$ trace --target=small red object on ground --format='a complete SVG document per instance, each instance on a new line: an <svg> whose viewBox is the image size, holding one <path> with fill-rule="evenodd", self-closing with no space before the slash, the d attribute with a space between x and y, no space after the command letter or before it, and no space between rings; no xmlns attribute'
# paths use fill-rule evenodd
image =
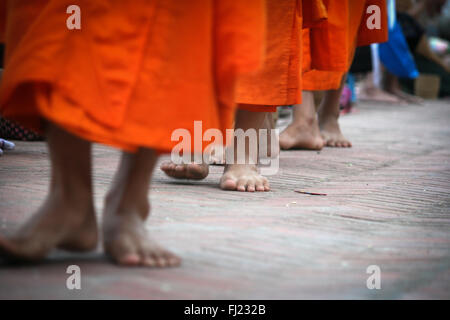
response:
<svg viewBox="0 0 450 320"><path fill-rule="evenodd" d="M294 192L301 193L301 194L314 195L323 196L327 196L327 194L323 193L319 193L309 192L301 190L294 190Z"/></svg>

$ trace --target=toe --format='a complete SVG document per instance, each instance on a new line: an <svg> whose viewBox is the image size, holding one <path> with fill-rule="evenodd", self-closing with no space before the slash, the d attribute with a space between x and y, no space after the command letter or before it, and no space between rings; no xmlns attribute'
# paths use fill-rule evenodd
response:
<svg viewBox="0 0 450 320"><path fill-rule="evenodd" d="M140 250L139 254L141 258L141 262L140 260L142 266L151 267L157 267L157 263L153 254L153 251L151 250L152 246L149 245L145 242L149 240L142 237L141 242L142 247Z"/></svg>
<svg viewBox="0 0 450 320"><path fill-rule="evenodd" d="M152 255L156 263L156 266L161 267L168 267L180 265L181 259L169 251L163 248L158 248L153 251Z"/></svg>
<svg viewBox="0 0 450 320"><path fill-rule="evenodd" d="M147 256L143 259L142 263L144 266L151 267L156 267L157 265L157 264L154 258L152 257L154 256Z"/></svg>
<svg viewBox="0 0 450 320"><path fill-rule="evenodd" d="M181 259L179 257L175 256L174 257L170 257L169 259L169 263L171 267L175 267L181 265Z"/></svg>
<svg viewBox="0 0 450 320"><path fill-rule="evenodd" d="M143 257L142 261L142 265L148 267L155 267L162 268L166 267L175 266L180 263L180 259L165 249L157 245L148 239L142 240L151 242L143 244L142 243L143 247L141 251L141 256Z"/></svg>
<svg viewBox="0 0 450 320"><path fill-rule="evenodd" d="M269 181L265 178L264 177L263 183L264 187L264 191L270 191L270 186Z"/></svg>
<svg viewBox="0 0 450 320"><path fill-rule="evenodd" d="M155 258L157 262L157 266L160 267L172 267L180 265L181 261L181 259L169 251L164 249L159 249L158 251L154 253Z"/></svg>
<svg viewBox="0 0 450 320"><path fill-rule="evenodd" d="M180 165L177 165L174 163L170 161L166 161L168 162L164 162L160 167L163 172L167 175L171 177L176 178L179 173L176 170L176 168Z"/></svg>
<svg viewBox="0 0 450 320"><path fill-rule="evenodd" d="M247 191L250 192L254 192L255 190L255 181L251 180L250 179L247 183Z"/></svg>
<svg viewBox="0 0 450 320"><path fill-rule="evenodd" d="M154 252L152 255L153 259L155 262L156 266L162 268L168 266L168 264L165 258L162 254L162 252L158 251L159 252Z"/></svg>
<svg viewBox="0 0 450 320"><path fill-rule="evenodd" d="M245 178L240 178L237 182L237 189L238 191L242 191L244 192L246 191L247 183L247 179Z"/></svg>
<svg viewBox="0 0 450 320"><path fill-rule="evenodd" d="M134 253L128 253L118 257L117 258L116 260L119 265L130 266L135 266L140 264L141 263L141 259L138 254Z"/></svg>
<svg viewBox="0 0 450 320"><path fill-rule="evenodd" d="M160 169L164 171L168 171L173 169L174 165L171 161L166 161L162 163L161 164Z"/></svg>
<svg viewBox="0 0 450 320"><path fill-rule="evenodd" d="M317 141L318 150L321 150L325 145L325 141L319 136Z"/></svg>
<svg viewBox="0 0 450 320"><path fill-rule="evenodd" d="M165 251L165 257L166 261L168 264L168 266L178 266L181 264L181 260L179 257L172 253L168 251Z"/></svg>
<svg viewBox="0 0 450 320"><path fill-rule="evenodd" d="M126 236L128 235L119 234L111 240L105 240L104 245L104 249L106 254L110 256L113 261L120 265L133 266L141 264L141 257L138 253L136 249L137 247L132 237Z"/></svg>
<svg viewBox="0 0 450 320"><path fill-rule="evenodd" d="M281 133L279 137L279 144L281 149L283 150L287 150L291 148L291 144L288 137L287 137L285 133Z"/></svg>
<svg viewBox="0 0 450 320"><path fill-rule="evenodd" d="M160 166L160 169L165 170L166 170L169 164L166 160L165 162L162 162Z"/></svg>
<svg viewBox="0 0 450 320"><path fill-rule="evenodd" d="M175 170L177 174L181 174L185 172L186 170L186 166L184 165L175 165L174 171Z"/></svg>
<svg viewBox="0 0 450 320"><path fill-rule="evenodd" d="M316 150L321 150L323 148L323 144L322 140L317 140L314 144L313 149Z"/></svg>
<svg viewBox="0 0 450 320"><path fill-rule="evenodd" d="M264 183L262 179L258 179L255 186L256 187L256 191L263 192L261 191L265 191Z"/></svg>
<svg viewBox="0 0 450 320"><path fill-rule="evenodd" d="M206 178L209 173L209 166L204 164L188 164L186 170L186 177L190 179L201 180L205 178Z"/></svg>
<svg viewBox="0 0 450 320"><path fill-rule="evenodd" d="M235 180L230 178L226 178L222 180L220 184L221 189L226 190L235 190L237 189L237 185Z"/></svg>

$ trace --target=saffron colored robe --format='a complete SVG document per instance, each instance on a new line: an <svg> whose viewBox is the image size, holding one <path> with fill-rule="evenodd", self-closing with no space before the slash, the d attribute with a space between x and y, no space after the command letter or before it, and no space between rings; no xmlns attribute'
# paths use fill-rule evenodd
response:
<svg viewBox="0 0 450 320"><path fill-rule="evenodd" d="M42 119L48 120L85 139L118 147L132 152L141 146L169 152L177 142L170 139L173 131L181 127L193 134L194 120L201 120L203 131L210 128L231 129L235 111L235 81L238 75L258 69L262 64L265 36L265 6L262 0L237 1L233 0L135 0L131 1L113 0L5 0L0 5L0 31L6 45L5 69L0 88L0 112L4 117L12 119L38 131L42 131ZM76 4L81 10L81 30L66 28L67 7Z"/></svg>
<svg viewBox="0 0 450 320"><path fill-rule="evenodd" d="M303 70L303 90L331 90L339 88L344 74L347 73L351 65L354 55L357 46L364 46L373 43L378 43L388 41L387 8L385 0L329 0L326 2L328 17L327 21L321 25L314 28L307 28L303 29L303 62L302 66ZM375 4L380 10L379 14L380 29L369 29L367 26L367 19L374 13L367 9Z"/></svg>
<svg viewBox="0 0 450 320"><path fill-rule="evenodd" d="M340 84L342 77L350 67L356 46L379 42L387 41L387 20L385 0L321 0L287 1L268 0L267 50L266 59L262 69L239 79L237 94L237 100L239 108L252 111L274 112L277 106L301 103L301 90L322 90L337 89ZM368 29L365 22L368 17L367 8L371 5L378 5L380 9L381 29Z"/></svg>

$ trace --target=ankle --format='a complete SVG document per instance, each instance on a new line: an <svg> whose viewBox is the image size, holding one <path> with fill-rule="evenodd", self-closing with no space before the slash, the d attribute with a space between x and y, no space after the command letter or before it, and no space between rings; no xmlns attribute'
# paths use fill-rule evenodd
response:
<svg viewBox="0 0 450 320"><path fill-rule="evenodd" d="M105 211L108 212L114 213L118 215L129 214L130 212L137 213L141 218L145 220L148 216L150 212L150 204L146 195L144 196L132 195L134 196L127 196L124 194L110 189L105 198L105 206L107 206L111 209Z"/></svg>
<svg viewBox="0 0 450 320"><path fill-rule="evenodd" d="M229 167L231 168L236 167L252 166L256 167L258 163L259 155L259 151L260 151L258 147L255 151L250 152L246 149L245 152L234 150L234 154L227 154L225 158L225 164L226 168Z"/></svg>
<svg viewBox="0 0 450 320"><path fill-rule="evenodd" d="M84 210L93 208L93 201L92 192L90 189L82 188L68 188L60 186L52 186L50 190L49 196L49 200L50 200L56 203L60 203L67 207L79 209L84 211Z"/></svg>
<svg viewBox="0 0 450 320"><path fill-rule="evenodd" d="M317 117L315 116L313 117L302 117L298 119L297 119L293 122L289 125L295 128L309 128L315 126L317 123Z"/></svg>
<svg viewBox="0 0 450 320"><path fill-rule="evenodd" d="M255 172L258 172L258 166L255 164L226 164L224 169L224 173L225 172L229 170L251 170Z"/></svg>
<svg viewBox="0 0 450 320"><path fill-rule="evenodd" d="M324 110L326 111L319 112L319 123L330 122L328 121L333 121L337 122L337 121L339 118L339 110Z"/></svg>
<svg viewBox="0 0 450 320"><path fill-rule="evenodd" d="M150 213L150 205L149 201L147 199L143 200L137 200L124 202L119 205L117 212L120 215L134 213L140 215L138 216L142 218L142 220L146 220Z"/></svg>

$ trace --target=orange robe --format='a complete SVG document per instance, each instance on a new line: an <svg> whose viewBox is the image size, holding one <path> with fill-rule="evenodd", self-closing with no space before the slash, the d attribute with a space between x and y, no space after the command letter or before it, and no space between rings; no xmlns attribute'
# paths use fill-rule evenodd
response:
<svg viewBox="0 0 450 320"><path fill-rule="evenodd" d="M362 46L387 41L388 37L387 16L386 0L328 0L326 4L328 15L327 22L315 28L307 28L303 30L303 90L324 90L339 89L343 75L348 71L351 65L354 55L357 46ZM368 29L366 23L367 19L370 15L366 9L371 5L377 5L380 9L380 13L381 29Z"/></svg>
<svg viewBox="0 0 450 320"><path fill-rule="evenodd" d="M348 71L357 45L365 45L376 42L382 42L387 40L387 21L385 0L316 0L290 1L268 0L267 52L263 69L253 74L244 76L239 81L237 99L239 108L252 111L261 111L272 112L276 110L275 106L297 104L301 102L301 90L320 90L337 89L340 84L343 74ZM367 29L364 18L367 18L366 9L371 4L377 4L381 10L381 30L371 30Z"/></svg>
<svg viewBox="0 0 450 320"><path fill-rule="evenodd" d="M267 0L267 26L266 42L267 46L265 56L264 65L262 69L252 74L240 78L238 83L236 101L244 106L248 104L253 105L277 105L288 104L293 101L298 101L300 98L300 87L301 75L299 71L301 64L301 41L300 34L302 23L302 5L296 0L288 0L284 1L274 0ZM252 109L256 109L256 106L248 106Z"/></svg>
<svg viewBox="0 0 450 320"><path fill-rule="evenodd" d="M36 130L42 130L42 117L85 139L115 146L132 152L141 146L169 152L177 142L171 141L171 134L175 129L184 128L193 133L194 120L202 120L202 129L232 127L235 109L234 97L235 79L242 73L256 70L262 63L265 28L265 6L262 0L237 1L233 0L135 0L131 1L109 0L7 0L1 16L7 16L0 23L0 30L5 29L4 39L6 44L5 69L0 89L0 111L2 116L13 119ZM81 30L69 30L66 26L66 8L74 3L81 8Z"/></svg>

